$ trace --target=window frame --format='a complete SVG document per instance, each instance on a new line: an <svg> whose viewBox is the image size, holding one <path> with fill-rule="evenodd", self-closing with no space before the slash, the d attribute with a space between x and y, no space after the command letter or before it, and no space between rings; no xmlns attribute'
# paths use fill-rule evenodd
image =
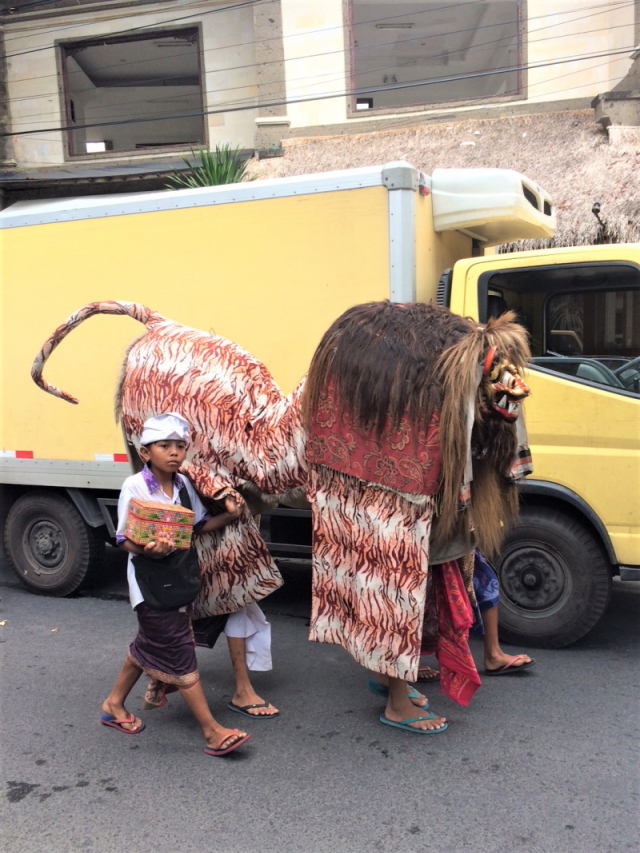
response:
<svg viewBox="0 0 640 853"><path fill-rule="evenodd" d="M356 90L356 80L353 8L354 0L343 0L343 15L346 47L345 52L345 80L347 84L346 111L347 119L375 117L396 114L406 114L448 110L485 103L498 104L527 100L528 78L528 41L527 36L528 0L517 0L518 16L517 32L518 40L518 90L517 94L499 95L488 98L478 98L404 106L387 106L357 111L357 98L368 97L366 92L359 94Z"/></svg>
<svg viewBox="0 0 640 853"><path fill-rule="evenodd" d="M112 160L135 158L139 159L160 154L173 153L189 153L194 144L209 148L209 130L205 115L206 105L206 75L204 58L203 35L201 21L180 26L163 27L161 23L152 30L120 36L98 35L81 38L56 40L54 44L58 69L60 108L64 126L69 129L63 131L63 148L65 161L80 162L105 159ZM193 31L196 37L201 118L201 142L163 145L141 149L134 148L91 153L74 151L73 136L73 121L71 115L72 94L69 90L69 81L67 63L70 49L76 46L88 47L109 44L144 41L162 38Z"/></svg>

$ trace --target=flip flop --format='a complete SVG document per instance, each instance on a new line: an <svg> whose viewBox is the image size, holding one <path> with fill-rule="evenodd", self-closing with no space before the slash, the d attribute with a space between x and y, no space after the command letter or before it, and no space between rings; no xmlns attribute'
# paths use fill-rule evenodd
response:
<svg viewBox="0 0 640 853"><path fill-rule="evenodd" d="M252 719L271 719L279 716L280 711L276 711L270 714L254 714L248 713L249 709L258 708L268 708L271 704L268 702L256 703L243 706L238 706L231 702L227 704L228 709L241 714Z"/></svg>
<svg viewBox="0 0 640 853"><path fill-rule="evenodd" d="M520 654L512 657L504 666L499 668L496 670L484 670L483 674L487 676L513 675L530 668L535 664L535 659L532 659L526 663L515 666L513 664L527 656L523 654Z"/></svg>
<svg viewBox="0 0 640 853"><path fill-rule="evenodd" d="M167 695L178 690L177 686L162 682L155 679L151 679L148 684L144 696L142 710L149 710L162 708L168 705Z"/></svg>
<svg viewBox="0 0 640 853"><path fill-rule="evenodd" d="M221 748L221 745L230 739L234 735L241 735L240 730L234 729L231 734L224 737L219 743L218 747L205 747L203 750L205 754L213 756L222 756L234 750L243 744L246 743L251 736L250 734L246 734L234 741L227 747Z"/></svg>
<svg viewBox="0 0 640 853"><path fill-rule="evenodd" d="M123 724L131 723L135 721L135 716L131 715L126 719L116 719L114 715L103 713L100 719L101 723L106 726L112 727L126 734L136 734L142 731L147 726L141 721L140 725L133 729L127 729L123 727Z"/></svg>
<svg viewBox="0 0 640 853"><path fill-rule="evenodd" d="M435 670L430 667L426 666L424 667L419 667L418 671L418 675L417 682L427 683L431 683L436 682L440 680L440 674L439 670Z"/></svg>
<svg viewBox="0 0 640 853"><path fill-rule="evenodd" d="M412 726L409 724L425 719L432 719L436 717L431 712L429 715L405 719L401 721L397 722L388 719L383 715L379 715L380 722L390 726L399 728L413 733L422 734L436 734L445 731L448 727L448 723L443 723L439 729L419 729Z"/></svg>
<svg viewBox="0 0 640 853"><path fill-rule="evenodd" d="M387 686L381 684L375 679L369 679L367 685L369 691L377 695L387 698L389 694L389 691ZM410 699L415 699L419 698L420 694L414 687L408 687L407 696ZM429 709L429 701L428 700L421 706L415 706L425 710Z"/></svg>

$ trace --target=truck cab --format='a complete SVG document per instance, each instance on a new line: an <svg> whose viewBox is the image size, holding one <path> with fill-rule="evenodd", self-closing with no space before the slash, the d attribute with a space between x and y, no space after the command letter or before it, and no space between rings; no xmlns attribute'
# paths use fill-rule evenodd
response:
<svg viewBox="0 0 640 853"><path fill-rule="evenodd" d="M508 532L497 565L501 588L501 633L508 639L555 647L574 642L594 626L607 607L613 574L626 579L640 579L640 246L613 244L494 255L461 260L444 276L439 299L454 311L482 321L511 309L529 332L533 356L527 378L532 392L524 407L535 472L521 483L521 516Z"/></svg>

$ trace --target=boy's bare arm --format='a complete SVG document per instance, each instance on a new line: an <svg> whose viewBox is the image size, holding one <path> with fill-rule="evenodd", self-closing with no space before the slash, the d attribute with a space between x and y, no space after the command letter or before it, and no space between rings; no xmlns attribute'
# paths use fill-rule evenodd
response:
<svg viewBox="0 0 640 853"><path fill-rule="evenodd" d="M222 528L239 517L242 511L241 506L231 497L224 498L225 508L225 512L219 514L208 519L198 530L198 534L209 532Z"/></svg>

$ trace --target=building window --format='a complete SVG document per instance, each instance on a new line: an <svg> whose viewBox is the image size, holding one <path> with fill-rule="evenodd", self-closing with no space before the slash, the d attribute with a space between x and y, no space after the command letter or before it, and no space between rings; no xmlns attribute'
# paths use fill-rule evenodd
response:
<svg viewBox="0 0 640 853"><path fill-rule="evenodd" d="M205 143L200 62L199 33L197 27L131 36L95 39L63 44L61 48L67 125L75 125L67 134L70 156L79 156L107 151L122 152L145 148L174 146L185 147Z"/></svg>
<svg viewBox="0 0 640 853"><path fill-rule="evenodd" d="M488 0L484 2L462 3L457 0L429 0L425 2L394 2L387 0L350 0L351 28L351 70L353 98L352 112L363 108L359 105L365 97L373 100L372 108L389 111L407 107L421 107L445 103L462 102L519 96L522 90L521 73L512 69L522 64L521 19L523 0Z"/></svg>

